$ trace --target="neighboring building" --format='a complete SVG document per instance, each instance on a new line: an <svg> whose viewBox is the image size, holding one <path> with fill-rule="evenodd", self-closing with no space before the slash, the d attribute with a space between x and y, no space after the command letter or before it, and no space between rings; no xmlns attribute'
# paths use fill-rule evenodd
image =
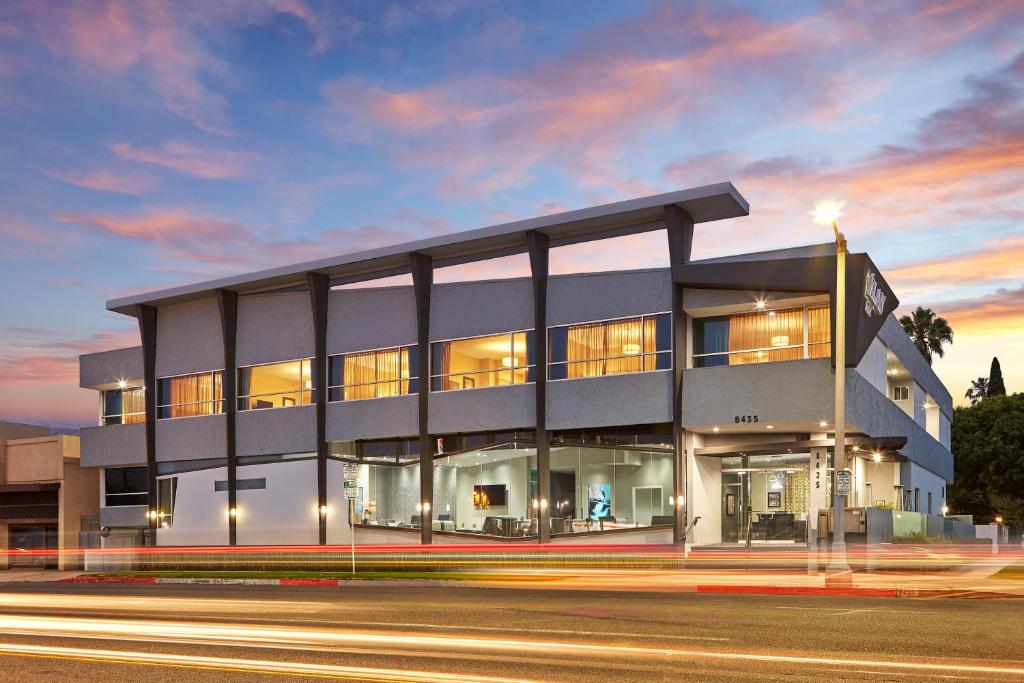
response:
<svg viewBox="0 0 1024 683"><path fill-rule="evenodd" d="M98 516L99 508L97 471L80 467L78 436L49 435L47 428L0 423L0 548L6 550L0 568L21 567L71 568L81 566L81 556L76 552L42 553L32 551L78 551L81 532L87 531L82 524Z"/></svg>
<svg viewBox="0 0 1024 683"><path fill-rule="evenodd" d="M512 223L107 302L109 310L138 318L143 346L81 357L81 386L100 391L100 426L82 430L83 465L104 469L101 520L108 545L141 542L140 532L157 545L314 544L360 543L591 542L669 542L699 515L688 540L699 545L764 537L802 542L829 504L833 409L834 245L828 244L699 261L690 260L694 224L747 215L747 203L726 183ZM938 513L953 471L949 442L952 398L891 316L898 301L866 254L848 255L846 417L854 484L850 506L884 505ZM666 231L670 268L548 277L548 248L658 229ZM526 252L532 277L433 285L435 268ZM344 287L410 272L413 286ZM345 494L353 497L351 524Z"/></svg>

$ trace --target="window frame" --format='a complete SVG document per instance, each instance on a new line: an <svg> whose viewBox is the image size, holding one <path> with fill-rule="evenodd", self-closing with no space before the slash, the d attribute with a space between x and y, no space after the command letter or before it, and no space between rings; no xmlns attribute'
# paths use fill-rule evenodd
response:
<svg viewBox="0 0 1024 683"><path fill-rule="evenodd" d="M674 336L671 332L674 322L672 310L664 310L654 312L627 315L617 317L567 323L549 326L545 330L545 342L547 346L547 382L554 382L643 373L671 371L671 358L674 351ZM552 361L551 344L551 330L566 329L576 326L612 323L634 319L640 319L640 353L560 361ZM640 359L641 370L598 375L591 377L568 377L568 367L575 363L628 359L635 358ZM669 339L669 349L657 350L657 331L655 331L655 352L645 352L645 321L649 318L655 319L663 314L668 316L670 330ZM670 363L668 368L655 368L648 370L644 368L646 357L653 357L657 366L657 358L662 355L668 355ZM551 369L557 366L566 368L566 377L552 378Z"/></svg>
<svg viewBox="0 0 1024 683"><path fill-rule="evenodd" d="M145 385L141 386L127 386L123 388L118 387L113 389L100 389L99 394L99 426L114 426L130 424L140 424L145 422L146 410L146 402ZM127 413L124 412L124 398L123 393L127 391L138 391L142 392L143 407L142 411ZM107 414L106 395L112 392L117 392L122 394L121 399L121 412L118 414ZM129 417L140 417L141 419L130 421L125 420ZM107 422L111 418L117 418L121 421L115 422Z"/></svg>
<svg viewBox="0 0 1024 683"><path fill-rule="evenodd" d="M755 311L764 314L783 311L800 310L802 315L802 342L794 344L746 349L731 350L722 352L690 354L690 367L697 369L723 367L731 367L729 362L722 365L697 365L697 359L720 357L727 359L732 355L739 354L779 351L789 349L802 349L802 357L797 359L779 360L768 360L746 363L742 365L755 365L761 363L788 362L794 360L808 360L822 358L826 356L811 356L810 351L812 347L831 345L831 320L829 327L830 337L829 341L811 342L809 338L809 311L813 309L825 308L829 309L831 318L831 309L828 303L817 303L794 306L784 306ZM693 318L693 323L711 319L723 319L728 320L734 315L745 315L746 311L737 313ZM691 327L692 337L696 340L696 334Z"/></svg>
<svg viewBox="0 0 1024 683"><path fill-rule="evenodd" d="M411 366L414 351L418 346L417 342L355 351L348 351L332 354L328 354L327 359L328 402L346 402L372 400L383 398L390 398L413 395L417 393L410 390L406 393L399 393L387 396L378 396L363 398L344 399L344 389L350 387L374 386L396 382L409 382L411 388L411 383L420 379L419 375L392 380L355 384L346 384L344 380L344 373L342 373L342 384L336 385L331 383L331 364L334 359L340 358L343 364L345 356L365 354L404 349L408 350L409 363ZM332 399L332 393L338 389L340 398Z"/></svg>
<svg viewBox="0 0 1024 683"><path fill-rule="evenodd" d="M103 475L103 507L107 508L112 507L145 506L149 506L148 469L146 466L127 466L125 467L114 467L104 468ZM145 490L117 493L111 493L109 489L109 482L107 478L110 473L115 472L121 473L125 470L142 470L146 486ZM119 497L126 498L131 496L138 497L143 497L142 502L122 503L116 503L112 506L109 499L113 496L115 498Z"/></svg>
<svg viewBox="0 0 1024 683"><path fill-rule="evenodd" d="M182 373L158 377L156 379L156 394L155 405L156 420L188 419L199 417L206 417L225 413L223 383L224 369L214 369L209 371ZM216 395L216 388L219 382L220 392L220 398L215 398L208 401L199 401L184 403L178 403L160 404L161 381L193 376L209 375L214 378L214 395ZM216 405L219 409L211 412L194 415L172 416L161 417L161 410L167 408L173 408L182 406L208 404ZM215 378L219 373L219 379Z"/></svg>
<svg viewBox="0 0 1024 683"><path fill-rule="evenodd" d="M536 363L530 363L529 336L536 331L532 328L509 331L435 340L430 340L428 364L429 368L428 389L430 393L442 393L454 391L469 391L483 389L493 389L534 384L535 380L530 381L530 369L536 370ZM455 373L435 374L434 361L434 351L435 345L455 342L506 336L510 339L509 353L511 358L515 358L515 337L518 333L524 335L525 339L527 363L522 366L513 366L506 368ZM498 385L434 389L434 380L452 377L466 377L501 372L507 370L512 380L508 385ZM522 382L515 382L515 373L519 370L524 370L526 374L526 380ZM534 338L534 346L538 342ZM534 349L534 358L537 350Z"/></svg>
<svg viewBox="0 0 1024 683"><path fill-rule="evenodd" d="M290 391L242 395L239 391L236 396L236 411L243 412L262 410L296 408L315 405L315 397L317 389L316 382L316 374L312 368L315 361L315 356L245 365L236 367L236 389L242 386L241 375L243 371L258 367L262 367L292 363L300 363L300 368L298 384L298 389L294 392ZM301 400L294 405L288 406L272 406L265 408L248 407L247 403L249 399L258 398L266 396L280 396L297 392ZM301 363L308 363L311 388L305 389L303 382L303 371ZM302 400L304 394L309 394L309 402L305 404Z"/></svg>

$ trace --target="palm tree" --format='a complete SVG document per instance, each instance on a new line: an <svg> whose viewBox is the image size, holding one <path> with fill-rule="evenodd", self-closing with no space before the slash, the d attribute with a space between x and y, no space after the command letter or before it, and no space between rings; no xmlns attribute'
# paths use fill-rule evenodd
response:
<svg viewBox="0 0 1024 683"><path fill-rule="evenodd" d="M971 386L965 393L965 397L971 401L971 406L975 405L981 400L987 397L989 392L989 378L985 377L981 377L971 382Z"/></svg>
<svg viewBox="0 0 1024 683"><path fill-rule="evenodd" d="M953 332L946 319L937 316L932 309L918 306L911 315L906 315L900 318L900 323L912 341L925 358L929 365L932 365L933 354L943 358L944 352L943 345L953 343Z"/></svg>

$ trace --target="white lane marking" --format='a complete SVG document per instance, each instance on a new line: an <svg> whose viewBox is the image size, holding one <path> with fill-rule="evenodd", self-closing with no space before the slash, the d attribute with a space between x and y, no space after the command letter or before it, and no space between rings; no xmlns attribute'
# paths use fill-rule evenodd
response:
<svg viewBox="0 0 1024 683"><path fill-rule="evenodd" d="M525 680L463 674L458 674L456 679L449 673L442 673L281 661L243 659L144 652L135 652L18 644L0 643L0 654L108 661L129 664L142 664L207 668L223 670L277 674L304 675L374 681L408 681L412 683L445 683L455 680L466 681L470 683L530 683Z"/></svg>
<svg viewBox="0 0 1024 683"><path fill-rule="evenodd" d="M506 639L469 638L454 636L430 636L390 633L369 633L304 629L287 630L243 625L217 626L206 624L125 620L72 619L45 617L0 616L0 629L25 634L46 636L67 635L85 637L121 637L127 639L153 637L172 639L186 638L207 643L292 646L321 645L365 645L391 647L400 646L455 650L542 652L563 655L651 656L751 661L774 663L928 671L950 673L979 673L1024 676L1024 663L1010 662L1002 666L929 661L897 661L780 655L735 651L689 650L655 647Z"/></svg>

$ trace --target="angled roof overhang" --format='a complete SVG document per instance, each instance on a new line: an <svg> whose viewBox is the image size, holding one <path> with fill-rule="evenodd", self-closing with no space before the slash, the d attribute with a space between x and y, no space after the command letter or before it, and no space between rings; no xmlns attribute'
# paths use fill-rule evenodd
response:
<svg viewBox="0 0 1024 683"><path fill-rule="evenodd" d="M784 291L791 292L828 293L830 302L831 339L836 339L836 255L832 254L801 257L735 259L704 262L698 261L671 267L675 284L688 288L747 290L758 292ZM846 255L846 367L852 368L858 365L887 318L899 306L899 301L868 255L864 253L852 253ZM835 348L833 344L831 361L835 366Z"/></svg>
<svg viewBox="0 0 1024 683"><path fill-rule="evenodd" d="M216 290L225 289L243 293L304 286L306 273L313 272L327 275L335 285L383 278L410 272L410 253L420 253L430 257L437 268L527 252L527 232L538 231L547 235L553 247L651 231L665 227L665 207L674 205L681 208L697 223L743 216L749 214L749 205L730 182L694 188L487 227L313 261L110 300L106 303L108 310L135 316L137 305L159 306L209 295Z"/></svg>

